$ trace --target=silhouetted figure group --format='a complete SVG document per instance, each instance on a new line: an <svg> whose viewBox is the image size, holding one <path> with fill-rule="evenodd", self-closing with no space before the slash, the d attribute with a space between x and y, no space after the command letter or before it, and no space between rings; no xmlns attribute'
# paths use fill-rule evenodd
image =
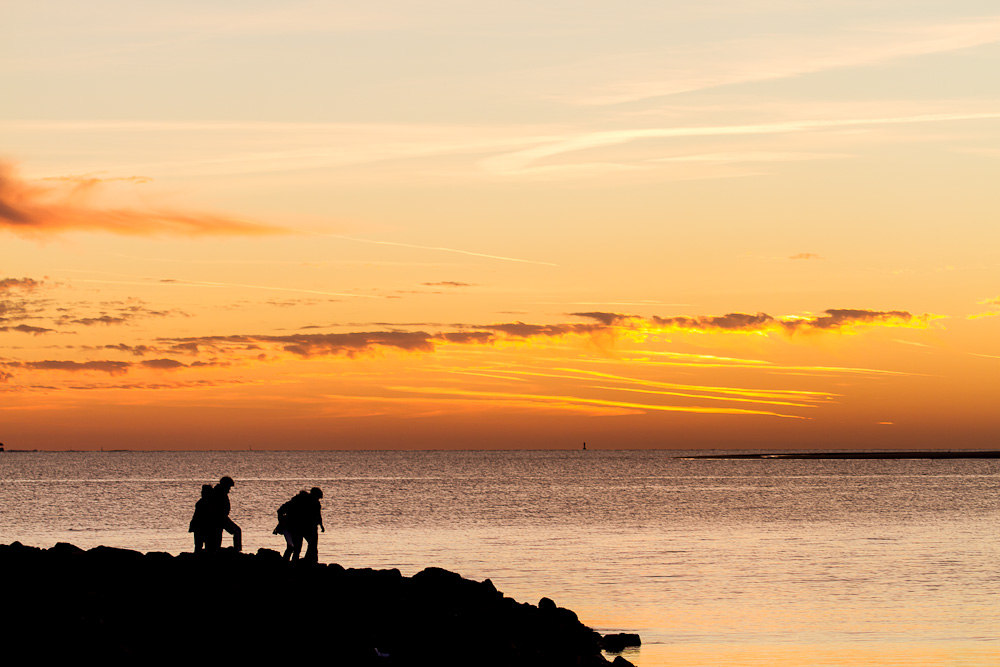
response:
<svg viewBox="0 0 1000 667"><path fill-rule="evenodd" d="M317 525L321 531L325 532L322 519L320 500L324 496L320 488L314 486L308 493L303 490L280 507L277 512L278 524L272 534L282 534L286 541L285 560L298 560L304 539L308 544L304 562L318 562L318 540Z"/></svg>
<svg viewBox="0 0 1000 667"><path fill-rule="evenodd" d="M195 511L188 529L194 536L195 553L221 549L223 530L233 536L233 546L236 551L242 551L242 532L239 526L232 521L229 516L231 510L229 492L235 484L231 477L223 476L215 487L209 484L202 485L201 498L196 502Z"/></svg>
<svg viewBox="0 0 1000 667"><path fill-rule="evenodd" d="M229 517L231 507L228 493L235 485L231 477L225 476L214 487L210 484L202 485L201 498L195 503L195 509L188 531L193 533L195 554L221 549L223 531L233 535L233 546L236 551L242 551L242 530ZM302 490L278 509L278 524L272 534L282 534L286 541L285 560L299 560L303 541L308 544L303 561L318 563L318 530L325 532L321 512L322 490L314 486L309 492Z"/></svg>

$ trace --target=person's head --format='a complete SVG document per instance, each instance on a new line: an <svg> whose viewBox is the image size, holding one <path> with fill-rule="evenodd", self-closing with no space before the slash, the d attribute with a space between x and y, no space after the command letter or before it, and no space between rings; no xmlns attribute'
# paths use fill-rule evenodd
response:
<svg viewBox="0 0 1000 667"><path fill-rule="evenodd" d="M235 484L232 478L228 476L223 476L220 480L218 487L227 493Z"/></svg>
<svg viewBox="0 0 1000 667"><path fill-rule="evenodd" d="M202 498L208 497L211 493L212 489L212 484L204 484L201 490L201 494Z"/></svg>
<svg viewBox="0 0 1000 667"><path fill-rule="evenodd" d="M312 497L318 500L323 498L323 493L321 489L317 487L313 487L309 493Z"/></svg>

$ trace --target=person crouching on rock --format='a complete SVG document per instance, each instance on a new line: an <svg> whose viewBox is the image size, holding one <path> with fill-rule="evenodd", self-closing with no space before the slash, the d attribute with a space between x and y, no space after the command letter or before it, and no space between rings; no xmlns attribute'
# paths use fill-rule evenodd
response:
<svg viewBox="0 0 1000 667"><path fill-rule="evenodd" d="M304 532L305 517L309 495L306 491L302 490L295 496L280 506L277 512L278 524L273 531L275 535L280 534L286 539L286 548L283 556L285 560L298 560L300 555Z"/></svg>
<svg viewBox="0 0 1000 667"><path fill-rule="evenodd" d="M322 522L320 500L323 496L322 491L317 487L313 487L310 492L301 491L278 509L278 524L272 533L284 535L286 542L286 549L283 556L287 560L299 560L303 539L309 543L304 561L318 563L317 526L325 532L325 528Z"/></svg>

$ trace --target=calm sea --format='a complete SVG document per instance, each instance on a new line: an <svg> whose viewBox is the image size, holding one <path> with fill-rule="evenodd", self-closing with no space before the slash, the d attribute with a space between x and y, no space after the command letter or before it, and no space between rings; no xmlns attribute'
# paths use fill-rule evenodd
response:
<svg viewBox="0 0 1000 667"><path fill-rule="evenodd" d="M638 632L645 643L625 656L640 667L873 665L1000 666L1000 460L715 460L678 458L679 452L647 451L427 452L80 452L0 453L0 541L47 547L64 540L85 548L102 545L177 553L192 550L187 525L202 484L230 474L235 480L232 518L243 527L245 550L282 549L284 540L271 534L277 507L301 488L322 487L326 533L320 536L321 560L351 567L398 568L407 576L433 564L477 580L489 578L510 597L534 603L544 595L576 611L584 622L599 630Z"/></svg>

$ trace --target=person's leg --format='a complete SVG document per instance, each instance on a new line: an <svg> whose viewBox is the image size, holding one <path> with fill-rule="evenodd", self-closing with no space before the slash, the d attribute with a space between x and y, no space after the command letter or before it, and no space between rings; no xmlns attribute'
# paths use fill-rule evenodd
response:
<svg viewBox="0 0 1000 667"><path fill-rule="evenodd" d="M230 519L226 518L226 522L223 526L224 530L233 536L233 546L236 551L242 551L242 533L241 528ZM220 547L221 545L221 534L220 536Z"/></svg>
<svg viewBox="0 0 1000 667"><path fill-rule="evenodd" d="M314 563L318 562L318 534L316 528L314 527L309 531L304 536L308 543L305 559L308 562Z"/></svg>
<svg viewBox="0 0 1000 667"><path fill-rule="evenodd" d="M205 551L213 551L221 549L222 535L222 528L214 529L205 532Z"/></svg>

